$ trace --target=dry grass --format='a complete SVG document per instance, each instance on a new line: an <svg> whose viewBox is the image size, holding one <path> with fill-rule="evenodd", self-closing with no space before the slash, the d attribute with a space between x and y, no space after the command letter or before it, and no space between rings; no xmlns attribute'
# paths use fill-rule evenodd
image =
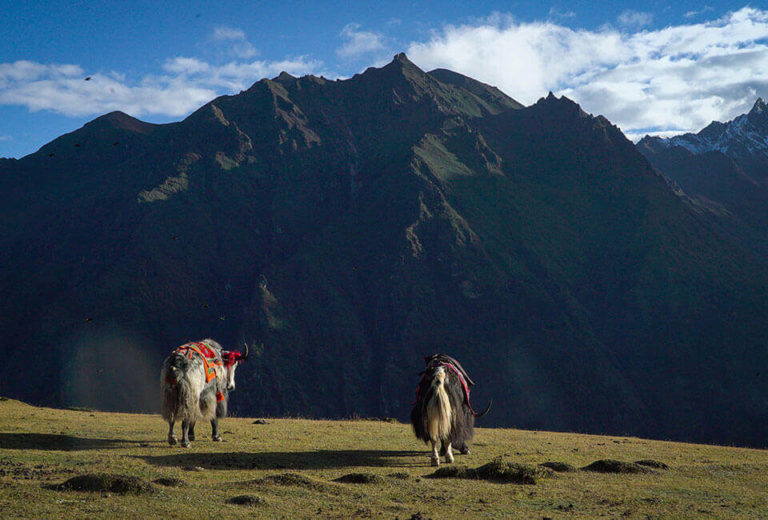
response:
<svg viewBox="0 0 768 520"><path fill-rule="evenodd" d="M727 518L768 518L768 451L654 441L640 439L499 429L478 429L471 456L457 456L457 464L476 469L495 461L531 466L554 461L581 468L603 458L626 462L650 460L667 464L669 469L655 469L653 473L617 474L571 471L536 480L536 485L522 485L471 479L424 479L433 472L426 447L416 441L408 425L381 421L314 421L295 419L270 419L267 424L253 424L253 419L227 419L222 423L225 443L212 443L209 430L198 428L198 440L188 449L167 446L165 425L158 416L37 408L11 400L0 401L0 508L12 518L259 518L411 518L415 513L433 519L468 518ZM155 483L152 494L123 494L107 491L56 490L58 484L87 475L134 477L140 482Z"/></svg>

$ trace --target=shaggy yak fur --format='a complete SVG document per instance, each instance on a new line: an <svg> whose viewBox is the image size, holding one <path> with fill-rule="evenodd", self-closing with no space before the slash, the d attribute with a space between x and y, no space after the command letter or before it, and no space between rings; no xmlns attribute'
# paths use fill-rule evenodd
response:
<svg viewBox="0 0 768 520"><path fill-rule="evenodd" d="M444 455L449 463L453 462L453 448L465 454L469 453L468 441L472 438L475 418L485 415L490 408L490 403L483 412L476 414L469 403L469 389L474 383L456 359L444 354L435 354L425 358L426 367L418 386L416 401L411 412L411 421L416 438L432 445L431 461L434 467L440 464L440 455ZM437 447L439 443L441 447L439 454Z"/></svg>
<svg viewBox="0 0 768 520"><path fill-rule="evenodd" d="M162 409L162 418L169 423L168 444L175 445L178 441L174 433L174 424L178 421L182 421L182 447L189 447L190 441L195 439L194 427L198 420L209 420L212 426L212 437L214 441L222 441L218 426L218 419L226 417L228 394L235 389L234 376L237 366L247 358L249 348L245 345L245 354L235 351L224 351L220 344L210 338L200 342L185 344L172 352L163 362L160 381L163 396Z"/></svg>

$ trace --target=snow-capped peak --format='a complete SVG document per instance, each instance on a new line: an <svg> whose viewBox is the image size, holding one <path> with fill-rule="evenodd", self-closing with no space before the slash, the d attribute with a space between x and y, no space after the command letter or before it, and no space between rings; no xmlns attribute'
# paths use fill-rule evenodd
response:
<svg viewBox="0 0 768 520"><path fill-rule="evenodd" d="M666 146L679 146L696 155L708 152L717 151L732 157L738 157L760 155L768 156L768 107L762 98L758 98L749 113L741 115L726 123L714 122L696 134L691 133L664 139Z"/></svg>

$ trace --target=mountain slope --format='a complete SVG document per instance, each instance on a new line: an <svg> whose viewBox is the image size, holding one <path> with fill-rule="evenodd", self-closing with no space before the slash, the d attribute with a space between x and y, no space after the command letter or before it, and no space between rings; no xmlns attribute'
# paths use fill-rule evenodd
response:
<svg viewBox="0 0 768 520"><path fill-rule="evenodd" d="M3 195L17 205L0 210L3 303L0 309L1 351L34 362L34 381L7 366L1 372L0 393L47 403L69 403L130 411L155 407L156 370L168 350L185 341L212 336L233 349L244 340L259 346L240 372L234 408L240 412L334 417L354 415L407 417L423 355L442 350L459 358L478 383L472 401L496 403L483 424L573 430L755 444L766 439L766 384L752 370L766 361L764 311L768 310L765 259L730 231L731 221L676 193L608 120L586 114L570 100L550 96L527 109L494 88L449 71L424 72L400 54L389 65L340 81L284 75L259 81L241 94L217 98L177 124L150 126L118 113L104 116L21 160L0 164Z"/></svg>

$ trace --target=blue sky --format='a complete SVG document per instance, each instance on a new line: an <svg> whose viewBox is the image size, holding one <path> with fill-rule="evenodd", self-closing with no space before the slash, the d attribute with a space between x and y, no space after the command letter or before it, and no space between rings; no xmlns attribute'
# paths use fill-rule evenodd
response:
<svg viewBox="0 0 768 520"><path fill-rule="evenodd" d="M634 139L646 132L665 135L700 129L712 120L728 120L748 110L758 96L768 97L768 9L758 3L623 1L612 2L448 1L331 2L286 1L281 2L113 1L52 2L0 0L0 157L19 157L111 110L121 110L143 120L157 123L179 120L218 95L236 93L264 77L273 77L284 69L295 75L312 73L332 78L345 78L370 66L381 66L402 50L422 69L449 68L492 84L527 105L550 91L576 99L587 112L604 114Z"/></svg>

